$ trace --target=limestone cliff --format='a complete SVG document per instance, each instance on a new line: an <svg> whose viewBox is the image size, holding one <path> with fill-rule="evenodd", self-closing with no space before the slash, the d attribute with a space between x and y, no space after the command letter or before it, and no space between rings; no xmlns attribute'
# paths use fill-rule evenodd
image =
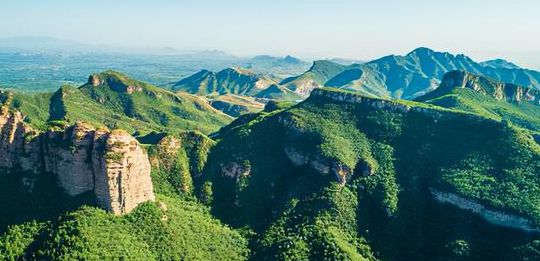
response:
<svg viewBox="0 0 540 261"><path fill-rule="evenodd" d="M67 195L74 196L93 191L99 206L116 214L128 213L140 203L154 199L153 189L150 177L150 165L147 154L143 150L135 139L125 131L117 130L111 132L104 130L95 130L92 126L79 122L74 125L63 130L50 131L43 133L38 133L25 123L23 115L17 111L12 112L3 106L0 116L0 167L15 170L14 173L21 172L32 173L36 179L39 175L54 174L57 178L58 186L64 190ZM26 178L25 184L29 184L30 191L33 181Z"/></svg>

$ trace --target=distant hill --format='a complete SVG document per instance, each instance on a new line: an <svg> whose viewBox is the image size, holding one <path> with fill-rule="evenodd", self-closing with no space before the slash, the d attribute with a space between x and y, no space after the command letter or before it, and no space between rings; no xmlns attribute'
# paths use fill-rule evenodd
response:
<svg viewBox="0 0 540 261"><path fill-rule="evenodd" d="M278 57L267 55L258 55L242 62L240 66L248 69L253 71L257 73L261 73L270 74L283 78L299 74L303 72L309 68L310 64L298 58L288 55L284 57Z"/></svg>
<svg viewBox="0 0 540 261"><path fill-rule="evenodd" d="M336 75L348 68L347 66L340 64L327 60L320 60L314 62L310 69L304 73L297 76L287 78L280 82L280 85L304 97L308 96L311 91L315 88L324 86L327 81Z"/></svg>
<svg viewBox="0 0 540 261"><path fill-rule="evenodd" d="M367 61L354 59L344 58L331 58L330 61L337 63L346 65L361 64L365 63Z"/></svg>
<svg viewBox="0 0 540 261"><path fill-rule="evenodd" d="M258 74L248 70L239 68L227 68L218 72L212 72L207 70L203 70L193 75L179 81L172 86L172 91L184 91L190 93L199 95L218 94L235 94L252 96L276 83L275 81L266 75Z"/></svg>
<svg viewBox="0 0 540 261"><path fill-rule="evenodd" d="M518 84L525 87L540 88L540 72L521 68L513 63L500 59L479 63L462 54L456 55L445 52L439 52L426 48L418 48L403 56L397 55L390 55L365 63L356 63L344 61L340 63L336 62L342 60L325 60L315 61L309 70L296 76L288 77L280 82L278 86L290 90L303 97L307 97L314 88L326 86L355 91L365 95L377 97L412 99L423 95L437 88L445 73L455 70L461 70L493 78L500 81Z"/></svg>
<svg viewBox="0 0 540 261"><path fill-rule="evenodd" d="M452 108L477 113L487 117L499 120L503 119L514 124L527 128L540 131L540 90L519 86L514 84L504 83L485 77L476 75L462 71L453 71L444 75L440 86L434 91L418 98L415 100L437 105L448 108Z"/></svg>
<svg viewBox="0 0 540 261"><path fill-rule="evenodd" d="M275 79L266 74L257 74L250 70L239 68L228 68L218 72L214 72L206 70L202 70L190 76L179 81L172 85L172 91L178 91L179 90L198 95L227 94L234 94L248 96L254 96L259 98L280 99L294 100L304 98L308 95L312 89L319 87L323 87L328 80L349 67L344 65L326 60L320 60L313 63L310 69L300 75L286 78L278 83ZM292 57L287 57L280 60L281 63L287 60L291 63L304 63ZM257 60L267 60L276 61L274 57L266 56L260 56L253 58Z"/></svg>
<svg viewBox="0 0 540 261"><path fill-rule="evenodd" d="M258 64L266 63L270 64L274 66L278 66L297 65L302 64L306 65L307 63L295 57L288 55L282 58L283 57L277 57L266 55L257 55L249 60L253 63L260 63Z"/></svg>

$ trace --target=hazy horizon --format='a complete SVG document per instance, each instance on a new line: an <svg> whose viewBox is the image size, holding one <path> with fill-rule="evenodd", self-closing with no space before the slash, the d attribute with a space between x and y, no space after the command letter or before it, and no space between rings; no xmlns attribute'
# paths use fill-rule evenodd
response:
<svg viewBox="0 0 540 261"><path fill-rule="evenodd" d="M423 0L413 2L401 0L395 1L386 0L377 2L345 0L329 1L250 1L246 0L228 1L176 1L162 0L149 2L141 1L94 1L76 2L64 0L42 1L29 0L5 3L0 11L0 33L4 38L28 36L42 36L56 38L94 45L136 49L150 48L159 49L167 47L183 50L219 50L238 56L249 56L265 54L279 56L291 55L302 58L342 58L369 60L390 54L405 54L418 47L426 47L455 54L465 54L478 61L500 58L508 60L524 67L540 69L540 39L534 33L540 19L535 13L540 7L540 2L527 0L516 3L480 0L475 2L459 0L446 3Z"/></svg>

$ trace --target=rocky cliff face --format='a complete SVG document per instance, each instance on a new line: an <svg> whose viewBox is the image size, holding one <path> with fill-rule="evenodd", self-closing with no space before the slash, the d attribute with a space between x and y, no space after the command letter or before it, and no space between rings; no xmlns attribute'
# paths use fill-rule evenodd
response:
<svg viewBox="0 0 540 261"><path fill-rule="evenodd" d="M64 130L38 133L24 123L24 118L19 111L11 112L3 107L0 116L0 167L32 173L38 175L44 173L54 174L57 178L58 185L69 195L74 196L89 192L93 192L100 207L117 214L127 213L141 203L150 200L155 200L150 176L150 165L148 157L134 138L124 131L116 130L111 132L104 130L96 130L92 127L83 123L78 123Z"/></svg>
<svg viewBox="0 0 540 261"><path fill-rule="evenodd" d="M339 184L344 185L352 178L354 170L340 163L326 158L320 155L311 155L305 154L299 151L292 147L288 146L284 146L284 151L288 159L296 166L305 166L307 165L319 173L324 174L330 174L334 176L336 180ZM370 170L366 175L366 176L371 174Z"/></svg>
<svg viewBox="0 0 540 261"><path fill-rule="evenodd" d="M355 93L340 92L332 91L327 91L323 89L316 89L311 92L311 97L322 97L330 99L335 101L342 102L354 103L359 104L364 104L372 107L378 109L385 109L393 111L408 112L412 108L409 106L397 103L393 101L366 97Z"/></svg>
<svg viewBox="0 0 540 261"><path fill-rule="evenodd" d="M520 86L513 84L500 82L481 76L476 75L463 71L453 71L444 75L441 83L439 87L442 90L450 90L453 88L467 88L492 97L498 100L502 100L513 103L528 102L538 105L540 105L540 91L530 88Z"/></svg>
<svg viewBox="0 0 540 261"><path fill-rule="evenodd" d="M441 203L449 203L461 209L466 210L479 215L488 222L495 225L519 229L528 232L540 232L540 230L534 226L532 221L519 216L494 210L489 209L483 205L476 202L455 194L443 192L432 189L430 190L435 200Z"/></svg>

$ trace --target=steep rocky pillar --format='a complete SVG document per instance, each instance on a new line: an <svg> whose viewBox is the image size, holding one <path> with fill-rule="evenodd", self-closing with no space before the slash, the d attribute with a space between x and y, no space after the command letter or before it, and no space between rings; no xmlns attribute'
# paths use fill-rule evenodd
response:
<svg viewBox="0 0 540 261"><path fill-rule="evenodd" d="M52 131L47 133L47 145L43 156L47 172L54 173L57 175L58 184L69 196L75 196L90 191L94 190L94 177L91 160L91 154L93 146L94 134L94 129L89 125L79 122L62 132L56 132Z"/></svg>
<svg viewBox="0 0 540 261"><path fill-rule="evenodd" d="M92 159L95 178L95 187L94 191L99 206L118 215L128 213L142 202L154 200L153 188L150 176L150 165L147 154L142 150L136 139L123 130L116 130L109 133L101 131L96 132L94 150L92 154Z"/></svg>

